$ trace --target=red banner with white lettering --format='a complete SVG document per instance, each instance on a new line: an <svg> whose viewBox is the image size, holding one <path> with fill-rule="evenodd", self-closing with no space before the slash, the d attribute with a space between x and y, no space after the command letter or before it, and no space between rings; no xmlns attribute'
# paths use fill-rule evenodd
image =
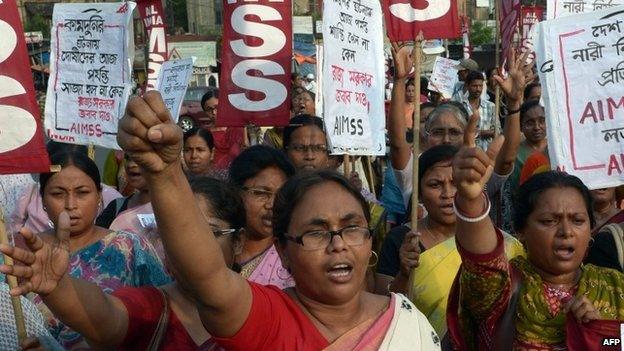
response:
<svg viewBox="0 0 624 351"><path fill-rule="evenodd" d="M0 37L3 41L0 45L0 174L49 172L49 160L44 144L40 116L40 111L36 101L29 58L26 47L24 33L15 0L0 1Z"/></svg>
<svg viewBox="0 0 624 351"><path fill-rule="evenodd" d="M260 0L254 3L234 2L224 0L224 24L219 96L218 115L216 122L217 126L244 126L250 124L258 126L287 126L290 116L289 92L291 87L292 41L292 4L290 0Z"/></svg>
<svg viewBox="0 0 624 351"><path fill-rule="evenodd" d="M387 33L390 41L414 41L420 30L423 31L424 39L451 39L460 37L461 33L461 24L458 13L457 0L383 0L382 7L384 11L384 15L387 28ZM362 0L354 0L354 4L358 3Z"/></svg>
<svg viewBox="0 0 624 351"><path fill-rule="evenodd" d="M534 46L532 36L536 24L544 19L545 12L543 7L539 6L522 6L521 10L520 25L520 32L521 36L520 49L522 53L529 51L529 60L533 61L535 58Z"/></svg>
<svg viewBox="0 0 624 351"><path fill-rule="evenodd" d="M500 36L502 53L501 56L501 66L504 67L504 63L513 44L514 34L516 33L521 11L521 0L499 0L498 5L500 8L499 16L500 20Z"/></svg>
<svg viewBox="0 0 624 351"><path fill-rule="evenodd" d="M137 0L137 6L146 31L147 58L148 59L147 76L147 90L153 90L156 84L162 63L167 60L168 55L165 26L163 18L164 11L160 0Z"/></svg>

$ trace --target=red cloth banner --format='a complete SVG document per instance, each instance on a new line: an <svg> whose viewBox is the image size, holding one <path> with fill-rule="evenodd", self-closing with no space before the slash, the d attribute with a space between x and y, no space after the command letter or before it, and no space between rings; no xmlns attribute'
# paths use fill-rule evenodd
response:
<svg viewBox="0 0 624 351"><path fill-rule="evenodd" d="M499 15L500 21L500 36L502 53L501 56L501 66L504 67L504 63L513 44L514 34L516 33L521 11L521 0L499 0L497 5L500 6L500 11Z"/></svg>
<svg viewBox="0 0 624 351"><path fill-rule="evenodd" d="M165 26L163 18L164 11L160 0L137 0L137 6L147 34L148 58L147 90L153 90L156 84L162 63L167 60L168 55Z"/></svg>
<svg viewBox="0 0 624 351"><path fill-rule="evenodd" d="M2 0L0 4L0 37L2 41L0 45L0 174L49 172L49 160L44 144L39 109L35 96L34 88L24 34L15 0Z"/></svg>
<svg viewBox="0 0 624 351"><path fill-rule="evenodd" d="M382 7L384 11L384 15L388 34L390 41L413 41L421 29L423 31L424 39L451 39L460 37L461 33L461 24L458 13L457 0L383 0ZM354 0L354 6L360 1Z"/></svg>
<svg viewBox="0 0 624 351"><path fill-rule="evenodd" d="M258 126L287 126L290 116L289 92L291 87L292 33L292 4L290 0L260 0L254 3L238 2L234 0L226 0L224 4L224 25L218 111L217 126L237 127L252 124Z"/></svg>
<svg viewBox="0 0 624 351"><path fill-rule="evenodd" d="M539 6L523 6L521 9L520 24L519 22L520 28L521 40L520 44L521 52L529 51L529 58L531 61L535 59L534 45L531 37L534 28L537 23L543 20L545 12L543 7Z"/></svg>

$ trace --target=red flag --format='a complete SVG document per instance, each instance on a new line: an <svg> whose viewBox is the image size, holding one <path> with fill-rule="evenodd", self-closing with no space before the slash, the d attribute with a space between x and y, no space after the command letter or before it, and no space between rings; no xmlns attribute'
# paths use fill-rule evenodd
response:
<svg viewBox="0 0 624 351"><path fill-rule="evenodd" d="M514 35L516 32L519 21L521 2L520 0L500 0L497 4L500 8L499 16L500 20L500 36L502 53L501 58L501 66L504 67L504 63L512 46Z"/></svg>
<svg viewBox="0 0 624 351"><path fill-rule="evenodd" d="M168 56L165 26L163 19L164 12L160 0L137 0L137 6L147 34L146 36L147 40L146 44L148 47L148 65L147 84L148 90L154 89L160 70L162 63L167 60L167 54Z"/></svg>
<svg viewBox="0 0 624 351"><path fill-rule="evenodd" d="M239 2L228 0L224 2L224 24L219 96L218 115L216 122L217 126L244 126L248 124L259 126L283 126L288 124L290 113L289 93L291 85L292 35L292 6L291 1L262 0L252 3Z"/></svg>
<svg viewBox="0 0 624 351"><path fill-rule="evenodd" d="M0 48L0 174L23 173L37 173L49 171L49 159L43 141L39 107L36 101L32 77L24 34L15 0L0 1L0 37L2 41Z"/></svg>
<svg viewBox="0 0 624 351"><path fill-rule="evenodd" d="M457 4L457 0L383 0L383 6L388 35L390 41L413 41L421 29L423 31L424 39L450 39L459 37L461 33L461 25L458 14Z"/></svg>

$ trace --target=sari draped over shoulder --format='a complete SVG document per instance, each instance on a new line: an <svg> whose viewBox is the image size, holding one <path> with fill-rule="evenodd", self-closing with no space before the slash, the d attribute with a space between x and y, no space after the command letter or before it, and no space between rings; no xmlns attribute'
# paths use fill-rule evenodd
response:
<svg viewBox="0 0 624 351"><path fill-rule="evenodd" d="M399 294L392 294L389 308L379 316L364 322L343 335L326 347L323 351L340 351L344 350L363 351L369 351L380 350L384 351L431 350L440 350L440 339L431 326L424 315L404 296Z"/></svg>
<svg viewBox="0 0 624 351"><path fill-rule="evenodd" d="M440 335L445 335L447 330L446 321L446 313L448 297L455 277L461 265L461 258L457 249L455 237L453 237L421 253L419 260L419 266L415 269L413 274L414 294L412 298L416 306L426 316L437 333ZM505 243L505 252L508 258L524 255L524 250L521 243L510 235L504 233Z"/></svg>
<svg viewBox="0 0 624 351"><path fill-rule="evenodd" d="M126 232L111 232L102 239L70 254L68 273L71 277L88 281L95 284L103 291L108 294L124 286L136 287L148 285L159 286L171 282L171 278L165 273L162 263L148 241L138 235ZM91 350L84 338L78 333L68 327L55 317L43 302L39 295L35 295L33 300L37 307L47 319L50 332L66 350Z"/></svg>
<svg viewBox="0 0 624 351"><path fill-rule="evenodd" d="M165 259L164 248L158 232L151 202L128 209L119 213L110 226L111 230L134 233L143 237L151 243L159 257L163 262Z"/></svg>
<svg viewBox="0 0 624 351"><path fill-rule="evenodd" d="M293 287L295 283L291 275L282 265L281 260L274 245L271 245L265 252L259 255L248 262L242 265L241 275L250 281L263 285L274 285L282 289Z"/></svg>
<svg viewBox="0 0 624 351"><path fill-rule="evenodd" d="M502 255L499 235L499 246L492 254L476 255L462 252L463 260L462 268L452 289L448 313L449 331L456 349L465 350L491 350L498 331L499 322L510 304L512 279L521 279L513 321L515 330L514 350L598 350L595 345L586 345L584 340L591 340L597 335L605 336L614 331L612 326L614 320L624 321L624 274L614 270L590 265L581 266L581 276L575 293L576 297L586 296L593 304L603 318L583 325L577 324L573 316L567 315L561 307L556 313L552 311L544 290L544 284L541 277L529 261L523 257L517 257L509 261ZM573 330L584 335L567 335L566 330ZM613 337L619 337L619 329ZM511 274L512 269L519 274Z"/></svg>

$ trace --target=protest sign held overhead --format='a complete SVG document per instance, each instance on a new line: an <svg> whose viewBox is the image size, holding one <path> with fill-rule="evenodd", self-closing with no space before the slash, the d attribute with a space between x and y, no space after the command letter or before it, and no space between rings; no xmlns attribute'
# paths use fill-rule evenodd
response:
<svg viewBox="0 0 624 351"><path fill-rule="evenodd" d="M164 13L161 0L139 0L137 3L138 9L147 34L148 53L147 74L147 90L151 90L155 88L161 67L162 63L168 59L167 54L167 44L165 26L163 19Z"/></svg>
<svg viewBox="0 0 624 351"><path fill-rule="evenodd" d="M237 2L236 0L229 0L224 3L223 47L221 57L222 63L221 67L219 105L219 117L216 122L218 126L244 126L250 124L261 126L285 126L290 118L290 103L289 99L292 50L292 5L290 0L263 0L252 3Z"/></svg>
<svg viewBox="0 0 624 351"><path fill-rule="evenodd" d="M459 64L459 61L453 60L438 56L435 61L431 77L429 81L428 89L434 91L441 93L445 99L450 99L453 95L455 86L458 81L457 68Z"/></svg>
<svg viewBox="0 0 624 351"><path fill-rule="evenodd" d="M0 1L0 50L0 174L38 172L49 172L49 161L43 142L43 136L41 132L40 113L35 97L33 82L23 30L15 0Z"/></svg>
<svg viewBox="0 0 624 351"><path fill-rule="evenodd" d="M74 144L91 144L111 148L118 148L116 140L118 120L123 116L126 104L132 88L131 72L134 54L132 41L132 12L136 3L128 2L124 3L55 4L52 25L51 52L51 61L45 112L45 124L48 135L51 139Z"/></svg>
<svg viewBox="0 0 624 351"><path fill-rule="evenodd" d="M531 62L535 60L535 56L533 40L533 36L536 24L543 20L544 12L544 8L539 6L523 6L521 9L520 28L521 40L520 45L520 49L522 53L529 51L529 56L528 58Z"/></svg>
<svg viewBox="0 0 624 351"><path fill-rule="evenodd" d="M384 85L385 81L384 68L382 14L380 5L376 2L370 2L365 5L359 2L345 2L338 0L324 1L323 18L323 32L324 42L323 71L326 75L323 84L323 115L332 153L356 155L385 155Z"/></svg>
<svg viewBox="0 0 624 351"><path fill-rule="evenodd" d="M447 39L456 38L461 35L461 24L458 13L457 0L417 0L413 1L399 0L383 0L384 13L388 36L391 41L413 41L421 29L425 39ZM354 0L352 6L365 6L360 0ZM334 0L348 5L350 1L340 0Z"/></svg>
<svg viewBox="0 0 624 351"><path fill-rule="evenodd" d="M624 0L547 0L547 20L576 14L596 11L606 9L624 4Z"/></svg>
<svg viewBox="0 0 624 351"><path fill-rule="evenodd" d="M163 62L156 85L156 89L160 92L165 103L171 114L173 121L177 123L179 115L180 108L184 99L188 84L193 72L193 60L190 58L180 60L170 61Z"/></svg>
<svg viewBox="0 0 624 351"><path fill-rule="evenodd" d="M549 154L552 167L560 169L577 176L591 188L607 188L621 184L624 179L624 7L617 8L552 20L540 24L537 48L540 78L545 84L545 91Z"/></svg>

